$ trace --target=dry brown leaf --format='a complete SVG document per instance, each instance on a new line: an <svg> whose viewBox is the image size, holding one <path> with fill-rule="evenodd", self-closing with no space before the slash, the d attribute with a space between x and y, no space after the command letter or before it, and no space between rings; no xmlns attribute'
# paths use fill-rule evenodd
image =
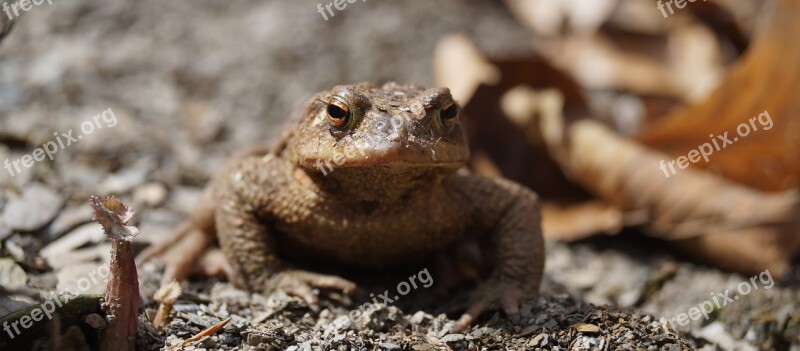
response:
<svg viewBox="0 0 800 351"><path fill-rule="evenodd" d="M551 159L540 152L546 149L561 166L560 170L623 213L637 213L646 223L643 227L648 234L674 242L699 258L723 268L753 274L768 269L778 276L785 273L792 258L800 249L800 196L795 192L770 194L736 184L708 172L687 169L667 178L659 166L661 160L670 160L669 156L647 148L634 140L622 137L612 130L589 118L579 89L565 76L537 57L525 59L493 61L503 77L498 84L481 84L470 101L464 106L475 148L489 156L504 175L540 191L544 199L564 199L564 191L571 188L567 181L556 181L549 163ZM545 98L535 89L556 88L563 94L560 98ZM588 226L600 231L608 228L608 222L601 219ZM541 138L531 138L531 131L539 131ZM540 126L523 125L539 121ZM504 99L536 101L530 103ZM572 233L587 233L586 228Z"/></svg>
<svg viewBox="0 0 800 351"><path fill-rule="evenodd" d="M464 34L456 34L443 38L438 44L434 55L433 66L436 81L441 82L445 81L450 83L449 88L453 97L457 101L469 101L480 84L487 84L492 85L497 83L500 77L500 72L490 63L485 58Z"/></svg>
<svg viewBox="0 0 800 351"><path fill-rule="evenodd" d="M205 337L213 335L224 328L227 324L232 318L230 317L200 332L194 336L186 340L178 346L183 347L189 345L190 343L198 341Z"/></svg>
<svg viewBox="0 0 800 351"><path fill-rule="evenodd" d="M581 86L591 89L615 89L633 91L642 94L680 97L682 93L671 84L671 73L663 62L642 54L620 50L615 44L602 35L597 35L589 37L568 37L546 46L542 46L542 54L558 67L574 76Z"/></svg>
<svg viewBox="0 0 800 351"><path fill-rule="evenodd" d="M491 161L489 165L484 158L482 167L490 177L493 169L500 169L505 177L529 186L545 198L569 201L589 198L586 193L567 179L545 149L543 142L530 139L535 129L520 128L510 119L501 117L505 115L503 103L504 97L512 88L522 84L535 88L551 88L559 91L568 107L565 112L570 119L585 118L589 113L579 87L573 81L539 57L508 58L489 63L477 50L469 40L444 38L437 49L434 62L446 62L459 61L459 56L466 52L471 52L480 57L463 62L458 69L458 74L436 74L437 85L449 87L453 91L474 91L471 97L456 99L462 104L473 155L486 155ZM498 72L498 75L486 76L486 71ZM531 124L531 128L538 128L537 124ZM519 116L523 120L528 117Z"/></svg>
<svg viewBox="0 0 800 351"><path fill-rule="evenodd" d="M668 153L674 157L683 155L709 141L709 135L719 135L729 131L733 136L740 124L767 111L774 124L771 129L754 132L735 143L713 154L708 163L697 163L693 166L710 169L725 177L758 189L769 190L781 190L800 186L800 89L800 24L795 17L800 10L800 0L784 0L779 2L772 18L758 35L747 53L729 72L716 90L704 100L675 112L663 119L649 125L640 137L645 144Z"/></svg>
<svg viewBox="0 0 800 351"><path fill-rule="evenodd" d="M620 0L594 0L589 2L577 0L552 1L548 0L505 0L506 4L511 12L516 15L519 20L538 35L555 35L562 31L562 24L567 23L570 30L579 33L594 33L605 22L617 5Z"/></svg>
<svg viewBox="0 0 800 351"><path fill-rule="evenodd" d="M666 55L670 69L670 83L684 101L694 101L704 97L716 86L724 73L722 51L715 35L707 26L694 22L690 22L671 31L667 41Z"/></svg>
<svg viewBox="0 0 800 351"><path fill-rule="evenodd" d="M542 205L542 229L547 238L563 241L576 241L598 233L603 233L611 235L617 234L623 227L643 224L648 218L646 212L640 211L625 213L618 208L605 202L595 201L589 201L575 205L563 207L547 203Z"/></svg>
<svg viewBox="0 0 800 351"><path fill-rule="evenodd" d="M595 121L583 120L567 126L567 137L559 144L551 144L558 152L562 166L575 178L603 199L612 203L624 211L646 210L651 218L644 228L648 234L668 240L677 240L678 245L703 260L724 268L751 274L767 269L779 276L787 272L790 262L800 249L800 199L797 192L767 193L739 185L707 172L687 169L667 178L659 167L659 162L669 156L648 149L634 141L622 137Z"/></svg>

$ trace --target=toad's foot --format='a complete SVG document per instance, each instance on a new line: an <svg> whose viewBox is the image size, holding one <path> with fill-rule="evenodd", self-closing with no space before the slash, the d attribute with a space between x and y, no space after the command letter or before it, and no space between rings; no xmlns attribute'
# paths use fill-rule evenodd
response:
<svg viewBox="0 0 800 351"><path fill-rule="evenodd" d="M520 305L526 297L525 291L519 282L506 281L495 278L492 278L484 282L472 293L470 307L459 319L451 330L451 332L458 333L465 331L474 321L478 317L487 310L494 309L500 305L513 324L518 324L520 319Z"/></svg>
<svg viewBox="0 0 800 351"><path fill-rule="evenodd" d="M314 311L318 311L318 297L313 288L339 290L348 295L356 289L356 284L352 282L337 276L323 274L300 270L285 270L277 273L268 279L265 289L268 292L282 291L287 294L301 298Z"/></svg>
<svg viewBox="0 0 800 351"><path fill-rule="evenodd" d="M149 261L156 261L163 262L165 266L161 281L161 287L175 280L181 282L193 271L199 271L209 275L218 275L224 272L229 278L232 274L230 267L217 250L209 250L211 239L188 221L183 223L174 235L166 241L147 248L137 258L137 265Z"/></svg>

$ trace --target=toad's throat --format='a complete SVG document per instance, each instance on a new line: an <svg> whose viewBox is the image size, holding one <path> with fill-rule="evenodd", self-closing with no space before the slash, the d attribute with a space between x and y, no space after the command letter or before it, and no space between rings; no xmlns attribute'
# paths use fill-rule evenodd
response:
<svg viewBox="0 0 800 351"><path fill-rule="evenodd" d="M378 202L383 204L407 201L415 197L432 193L441 183L448 176L460 167L461 163L453 163L451 167L424 167L420 165L412 165L404 167L387 165L370 167L350 167L335 169L326 175L317 172L313 177L322 191L329 194L334 194L341 201L356 203Z"/></svg>

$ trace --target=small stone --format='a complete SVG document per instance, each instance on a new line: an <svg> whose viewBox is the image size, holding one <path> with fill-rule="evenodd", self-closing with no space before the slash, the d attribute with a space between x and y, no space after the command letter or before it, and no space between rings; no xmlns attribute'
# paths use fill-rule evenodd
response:
<svg viewBox="0 0 800 351"><path fill-rule="evenodd" d="M225 120L220 113L216 110L212 104L202 100L189 100L184 105L182 117L183 124L189 132L194 141L201 143L207 143L213 141L219 135L222 130Z"/></svg>
<svg viewBox="0 0 800 351"><path fill-rule="evenodd" d="M465 336L462 334L451 334L444 336L441 340L442 342L447 343L459 342L465 340Z"/></svg>
<svg viewBox="0 0 800 351"><path fill-rule="evenodd" d="M400 350L401 348L400 346L394 343L388 342L384 342L379 344L379 348L385 350Z"/></svg>
<svg viewBox="0 0 800 351"><path fill-rule="evenodd" d="M425 319L429 319L430 318L425 312L421 311L417 311L416 313L409 318L409 322L413 324L421 324Z"/></svg>
<svg viewBox="0 0 800 351"><path fill-rule="evenodd" d="M109 271L105 264L99 264L92 262L71 264L58 270L57 275L58 279L57 290L61 292L67 292L77 294L87 294L102 293L105 289L109 276Z"/></svg>
<svg viewBox="0 0 800 351"><path fill-rule="evenodd" d="M21 264L24 266L41 270L48 269L48 263L41 257L38 254L40 243L34 236L21 234L15 234L5 242L5 249L16 262Z"/></svg>
<svg viewBox="0 0 800 351"><path fill-rule="evenodd" d="M58 282L56 274L53 272L46 272L41 274L29 276L27 286L34 289L43 290L48 291L56 289L57 283Z"/></svg>
<svg viewBox="0 0 800 351"><path fill-rule="evenodd" d="M219 340L217 337L213 336L209 336L202 339L201 340L198 344L198 346L200 346L204 348L217 348L219 344Z"/></svg>
<svg viewBox="0 0 800 351"><path fill-rule="evenodd" d="M597 326L592 324L584 323L576 323L578 324L573 324L571 327L579 332L586 333L599 333L601 329Z"/></svg>
<svg viewBox="0 0 800 351"><path fill-rule="evenodd" d="M26 188L21 196L10 201L3 212L3 219L7 227L15 230L29 232L38 230L42 228L54 219L63 205L64 199L61 195L41 184L35 184Z"/></svg>
<svg viewBox="0 0 800 351"><path fill-rule="evenodd" d="M549 320L542 326L546 329L551 330L558 326L558 324L555 320L551 319Z"/></svg>
<svg viewBox="0 0 800 351"><path fill-rule="evenodd" d="M164 184L156 182L150 182L136 188L133 193L133 201L148 206L154 207L163 203L166 198L168 191Z"/></svg>
<svg viewBox="0 0 800 351"><path fill-rule="evenodd" d="M28 278L24 270L10 258L2 258L0 261L0 286L7 288L18 288L26 286Z"/></svg>
<svg viewBox="0 0 800 351"><path fill-rule="evenodd" d="M47 228L44 233L45 240L52 241L83 224L90 223L92 220L92 212L91 207L82 204L80 205L68 207L62 210L51 224Z"/></svg>
<svg viewBox="0 0 800 351"><path fill-rule="evenodd" d="M413 350L418 351L423 351L436 350L436 349L433 345L426 343L422 344L419 344L411 346Z"/></svg>
<svg viewBox="0 0 800 351"><path fill-rule="evenodd" d="M145 181L150 170L144 162L141 162L131 167L124 169L116 173L109 176L100 183L99 188L102 193L115 194L125 193L145 182Z"/></svg>
<svg viewBox="0 0 800 351"><path fill-rule="evenodd" d="M188 319L188 323L189 323L199 326L203 328L207 328L214 324L205 317L203 317L196 315L190 315Z"/></svg>
<svg viewBox="0 0 800 351"><path fill-rule="evenodd" d="M106 327L107 325L106 319L96 313L92 313L92 314L87 315L84 319L85 322L93 328L96 329L102 329Z"/></svg>
<svg viewBox="0 0 800 351"><path fill-rule="evenodd" d="M203 194L203 190L199 188L194 188L179 186L177 186L172 189L167 206L180 211L186 212L190 211L201 199Z"/></svg>
<svg viewBox="0 0 800 351"><path fill-rule="evenodd" d="M586 336L580 335L575 339L575 342L571 345L570 350L575 351L598 351L605 350L605 340L601 338L594 338Z"/></svg>
<svg viewBox="0 0 800 351"><path fill-rule="evenodd" d="M56 264L62 260L68 258L67 256L72 255L76 249L88 243L96 243L104 240L104 236L102 228L98 225L94 223L87 223L70 232L64 236L52 242L42 249L40 254L52 264Z"/></svg>
<svg viewBox="0 0 800 351"><path fill-rule="evenodd" d="M517 336L524 337L532 334L542 327L535 324L531 324L533 325L529 325L524 328L520 332Z"/></svg>
<svg viewBox="0 0 800 351"><path fill-rule="evenodd" d="M547 334L541 333L543 334L539 334L535 337L529 341L528 345L531 346L545 346L549 343L548 342L549 335Z"/></svg>
<svg viewBox="0 0 800 351"><path fill-rule="evenodd" d="M262 335L258 334L248 334L246 340L248 345L251 346L258 346L263 343L265 338Z"/></svg>
<svg viewBox="0 0 800 351"><path fill-rule="evenodd" d="M14 232L7 226L2 218L0 218L0 241L4 240Z"/></svg>

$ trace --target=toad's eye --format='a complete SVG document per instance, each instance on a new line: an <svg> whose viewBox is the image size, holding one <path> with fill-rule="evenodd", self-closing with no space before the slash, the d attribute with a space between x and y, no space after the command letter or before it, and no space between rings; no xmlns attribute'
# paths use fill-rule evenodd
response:
<svg viewBox="0 0 800 351"><path fill-rule="evenodd" d="M440 127L444 129L448 129L452 128L455 124L459 113L459 108L457 104L452 101L445 103L439 111L437 118L437 121Z"/></svg>
<svg viewBox="0 0 800 351"><path fill-rule="evenodd" d="M352 119L352 112L346 101L342 97L334 96L329 99L326 111L327 111L327 118L331 126L338 129L342 129L348 126Z"/></svg>

